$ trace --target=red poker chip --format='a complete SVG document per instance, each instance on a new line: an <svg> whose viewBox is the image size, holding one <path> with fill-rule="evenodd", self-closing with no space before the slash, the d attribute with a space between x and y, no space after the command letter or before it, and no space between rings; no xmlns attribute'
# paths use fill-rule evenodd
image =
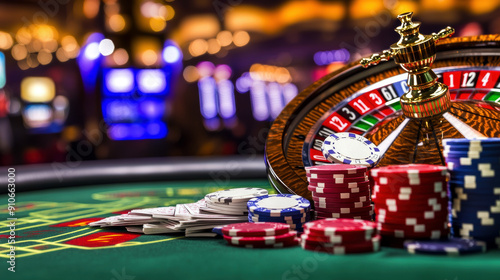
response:
<svg viewBox="0 0 500 280"><path fill-rule="evenodd" d="M286 241L273 244L252 244L240 245L230 244L230 245L238 247L251 248L284 248L298 246L300 243L300 238L296 237L295 238L290 240L291 241Z"/></svg>
<svg viewBox="0 0 500 280"><path fill-rule="evenodd" d="M371 203L368 199L368 201L356 202L348 202L340 203L342 202L328 203L323 203L318 201L314 201L314 205L316 210L323 211L325 211L329 209L344 208L348 207L351 208L359 208L366 207L371 205Z"/></svg>
<svg viewBox="0 0 500 280"><path fill-rule="evenodd" d="M357 174L362 174L367 172L367 167L365 166L360 165L340 164L326 164L328 165L313 166L305 167L306 173L307 174L326 174L324 173L331 174L331 173L338 174L346 174L350 175Z"/></svg>
<svg viewBox="0 0 500 280"><path fill-rule="evenodd" d="M342 219L335 219L325 219L309 222L304 224L303 227L309 231L312 232L329 235L339 234L360 232L364 233L369 234L376 230L376 223L368 221L340 218Z"/></svg>
<svg viewBox="0 0 500 280"><path fill-rule="evenodd" d="M329 194L334 193L345 192L356 193L369 191L371 190L369 185L367 184L366 186L354 187L341 187L320 187L309 185L308 186L308 190L314 192L318 194Z"/></svg>
<svg viewBox="0 0 500 280"><path fill-rule="evenodd" d="M405 164L403 165L392 165L376 168L371 170L371 175L376 178L384 175L390 177L394 177L402 175L406 177L426 177L432 175L438 175L447 176L447 168L443 166L438 165L422 164Z"/></svg>
<svg viewBox="0 0 500 280"><path fill-rule="evenodd" d="M230 244L239 246L252 245L269 245L278 243L289 242L293 240L296 236L297 232L295 231L291 231L282 235L272 236L246 237L236 236L231 236L223 235L224 239Z"/></svg>
<svg viewBox="0 0 500 280"><path fill-rule="evenodd" d="M443 223L430 225L428 224L418 225L412 226L400 225L381 223L379 223L377 229L380 231L402 231L408 234L408 233L415 234L413 233L419 234L432 233L430 232L437 231L446 231L448 230L448 226L446 222L441 222Z"/></svg>
<svg viewBox="0 0 500 280"><path fill-rule="evenodd" d="M324 195L339 193L353 193L368 192L370 191L370 187L368 185L366 186L350 188L348 187L332 187L324 188L308 185L308 190L314 193L319 196Z"/></svg>
<svg viewBox="0 0 500 280"><path fill-rule="evenodd" d="M348 192L330 193L326 194L322 193L312 192L312 197L315 198L322 199L320 198L331 199L343 200L347 199L358 198L363 196L370 197L370 193L367 189L367 191L359 192L352 193Z"/></svg>
<svg viewBox="0 0 500 280"><path fill-rule="evenodd" d="M316 242L336 244L358 243L363 242L370 241L372 237L376 236L376 232L369 234L353 234L345 235L347 234L341 235L319 235L315 234L305 231L301 236L301 238L312 242Z"/></svg>
<svg viewBox="0 0 500 280"><path fill-rule="evenodd" d="M375 184L379 185L383 187L389 187L394 189L399 188L410 187L421 188L426 189L431 188L437 183L446 184L447 176L435 176L419 178L412 178L393 176L395 177L387 177L383 176L381 177L372 177Z"/></svg>
<svg viewBox="0 0 500 280"><path fill-rule="evenodd" d="M446 221L448 217L448 215L435 215L432 217L427 218L419 217L415 217L409 216L405 217L389 215L388 216L378 214L380 215L376 215L376 219L378 223L400 224L410 225L413 224L424 224L430 222L430 223L440 221Z"/></svg>
<svg viewBox="0 0 500 280"><path fill-rule="evenodd" d="M359 202L363 202L370 201L370 195L368 194L358 195L354 195L354 194L347 198L343 198L323 197L317 197L313 196L312 199L315 202L317 202L325 204L334 204L340 202L340 203Z"/></svg>
<svg viewBox="0 0 500 280"><path fill-rule="evenodd" d="M338 213L342 214L359 213L373 211L374 209L373 205L368 205L368 206L357 208L343 207L333 207L326 209L328 210L322 209L317 209L315 210L316 214L323 214Z"/></svg>
<svg viewBox="0 0 500 280"><path fill-rule="evenodd" d="M370 181L368 180L364 180L366 181L356 182L339 183L329 182L325 182L317 181L309 182L309 186L320 188L329 189L334 188L332 189L341 188L354 188L369 187L370 185Z"/></svg>
<svg viewBox="0 0 500 280"><path fill-rule="evenodd" d="M290 230L290 226L286 224L282 223L268 222L256 222L254 223L247 222L241 223L227 225L222 228L222 234L229 236L244 236L248 237L271 236L282 235L288 233Z"/></svg>
<svg viewBox="0 0 500 280"><path fill-rule="evenodd" d="M440 239L448 237L449 233L449 230L435 230L431 232L421 233L407 232L399 230L395 230L379 229L379 234L383 236L385 240L386 236L396 238L415 239L419 238L424 239L434 239L432 240Z"/></svg>
<svg viewBox="0 0 500 280"><path fill-rule="evenodd" d="M448 221L444 219L440 219L442 220L430 221L414 225L407 225L403 223L400 224L398 223L378 222L378 227L380 228L381 227L385 229L393 229L412 230L418 232L420 229L424 232L430 230L436 230L447 229L448 227ZM424 226L426 227L421 227Z"/></svg>
<svg viewBox="0 0 500 280"><path fill-rule="evenodd" d="M326 243L317 242L309 241L302 238L301 243L302 248L307 250L325 252L333 254L342 254L361 253L374 252L380 249L381 236L377 235L367 242L358 243L350 244L334 245Z"/></svg>
<svg viewBox="0 0 500 280"><path fill-rule="evenodd" d="M434 178L410 179L406 178L402 179L401 178L383 177L374 178L374 183L381 186L381 188L385 189L389 189L393 191L403 188L414 188L418 190L427 191L432 190L436 184L440 184L446 187L447 177L442 176Z"/></svg>
<svg viewBox="0 0 500 280"><path fill-rule="evenodd" d="M368 213L353 214L351 215L339 214L331 213L333 214L325 215L317 215L316 217L319 221L319 219L338 218L344 218L360 220L372 221L374 219L373 218L372 214Z"/></svg>
<svg viewBox="0 0 500 280"><path fill-rule="evenodd" d="M448 204L448 198L436 198L418 199L404 200L400 200L396 198L388 198L372 197L372 201L376 204L382 206L392 206L404 208L423 208L439 204L446 205Z"/></svg>
<svg viewBox="0 0 500 280"><path fill-rule="evenodd" d="M307 181L311 183L320 183L339 184L345 184L352 183L356 182L356 183L369 181L369 180L368 176L363 176L359 177L355 177L337 178L315 178L307 177Z"/></svg>
<svg viewBox="0 0 500 280"><path fill-rule="evenodd" d="M387 217L404 218L409 217L413 217L425 219L430 219L434 217L440 217L448 215L448 209L444 207L438 211L434 211L433 209L424 210L402 211L391 211L388 209L375 206L375 211L376 215L382 215Z"/></svg>
<svg viewBox="0 0 500 280"><path fill-rule="evenodd" d="M448 200L447 190L445 190L438 193L428 194L420 195L422 194L391 194L383 193L375 191L372 196L373 198L382 199L396 199L402 201L420 201L429 199L434 198L444 200Z"/></svg>

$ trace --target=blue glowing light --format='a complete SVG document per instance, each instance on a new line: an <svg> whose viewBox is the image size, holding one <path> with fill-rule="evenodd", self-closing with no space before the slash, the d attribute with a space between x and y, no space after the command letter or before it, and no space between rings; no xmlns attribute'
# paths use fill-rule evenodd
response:
<svg viewBox="0 0 500 280"><path fill-rule="evenodd" d="M162 56L165 62L170 63L175 63L181 60L182 56L182 53L180 49L176 46L172 45L167 45L163 50Z"/></svg>
<svg viewBox="0 0 500 280"><path fill-rule="evenodd" d="M252 106L252 110L254 118L258 121L263 121L269 119L269 111L266 98L266 87L264 82L260 81L254 81L254 82L250 90L250 94Z"/></svg>
<svg viewBox="0 0 500 280"><path fill-rule="evenodd" d="M231 81L227 80L223 80L218 82L218 89L219 109L219 113L222 118L227 119L234 117L236 112L234 92L234 87Z"/></svg>
<svg viewBox="0 0 500 280"><path fill-rule="evenodd" d="M200 106L201 113L205 119L209 119L217 117L217 104L216 85L215 80L211 77L206 77L199 80L198 83L199 92Z"/></svg>
<svg viewBox="0 0 500 280"><path fill-rule="evenodd" d="M135 86L134 79L134 72L128 68L123 69L110 69L105 71L104 76L104 92L108 94L129 94L133 92Z"/></svg>
<svg viewBox="0 0 500 280"><path fill-rule="evenodd" d="M159 99L143 99L139 104L139 113L144 119L151 120L158 120L162 118L165 112L165 104L163 100Z"/></svg>
<svg viewBox="0 0 500 280"><path fill-rule="evenodd" d="M0 52L0 89L4 87L6 83L6 79L5 62L5 57L4 53Z"/></svg>
<svg viewBox="0 0 500 280"><path fill-rule="evenodd" d="M110 125L108 129L108 136L113 140L119 141L124 140L132 140L155 139L159 139L167 137L168 130L166 124L162 122L151 122L149 123L138 123L134 124L126 123L122 123Z"/></svg>
<svg viewBox="0 0 500 280"><path fill-rule="evenodd" d="M165 74L162 70L158 69L144 69L137 72L137 85L140 92L146 94L164 94L167 87L167 82Z"/></svg>
<svg viewBox="0 0 500 280"><path fill-rule="evenodd" d="M84 56L89 60L95 60L100 57L99 44L100 43L94 42L91 43L85 46L84 52Z"/></svg>
<svg viewBox="0 0 500 280"><path fill-rule="evenodd" d="M317 65L321 66L323 65L327 65L334 62L340 62L344 63L348 62L350 58L350 54L348 50L347 50L343 48L341 49L328 51L324 51L316 52L314 55L314 61Z"/></svg>

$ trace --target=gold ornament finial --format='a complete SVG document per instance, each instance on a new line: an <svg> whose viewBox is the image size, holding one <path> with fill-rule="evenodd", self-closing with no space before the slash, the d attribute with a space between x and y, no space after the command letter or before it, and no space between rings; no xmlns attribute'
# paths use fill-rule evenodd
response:
<svg viewBox="0 0 500 280"><path fill-rule="evenodd" d="M451 36L454 32L454 28L448 27L431 35L422 35L419 31L421 23L412 21L413 12L408 12L403 14L397 15L402 24L395 29L401 36L398 42L391 45L389 50L382 51L382 54L374 54L369 58L364 58L360 60L360 64L365 68L371 65L376 65L382 61L386 61L392 58L408 73L408 77L407 82L409 89L401 98L401 102L403 114L410 118L422 119L436 116L448 111L451 106L451 101L449 95L448 87L444 84L437 82L437 75L432 71L431 67L436 57L435 41Z"/></svg>

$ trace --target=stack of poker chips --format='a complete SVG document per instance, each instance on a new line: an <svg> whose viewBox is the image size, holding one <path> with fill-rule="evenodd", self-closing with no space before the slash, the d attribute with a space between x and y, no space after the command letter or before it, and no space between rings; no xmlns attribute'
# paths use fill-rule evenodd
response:
<svg viewBox="0 0 500 280"><path fill-rule="evenodd" d="M247 204L248 210L248 222L275 222L288 224L292 230L303 232L303 224L310 220L310 212L311 206L309 201L301 196L288 194L273 194L250 199Z"/></svg>
<svg viewBox="0 0 500 280"><path fill-rule="evenodd" d="M206 207L200 207L200 211L205 212L229 215L248 215L247 207L247 203L250 199L268 194L268 190L257 188L234 188L210 193L205 196Z"/></svg>
<svg viewBox="0 0 500 280"><path fill-rule="evenodd" d="M350 218L368 220L372 220L373 210L370 199L370 183L367 174L367 167L360 165L337 164L306 167L306 174L309 184L308 188L312 193L312 197L315 206L316 218Z"/></svg>
<svg viewBox="0 0 500 280"><path fill-rule="evenodd" d="M487 247L485 242L470 239L456 238L451 238L448 240L417 240L407 241L403 244L410 254L422 254L443 255L454 256L471 254L478 253L484 253Z"/></svg>
<svg viewBox="0 0 500 280"><path fill-rule="evenodd" d="M444 154L450 174L449 186L452 200L451 205L451 214L452 234L457 237L470 238L485 241L489 248L500 248L500 138L490 138L486 139L443 139Z"/></svg>
<svg viewBox="0 0 500 280"><path fill-rule="evenodd" d="M372 169L371 173L375 183L372 199L375 205L376 218L379 230L384 240L385 244L395 246L402 246L405 239L437 239L446 238L449 232L448 221L448 195L446 186L447 174L446 168L442 166L422 164L410 164L406 165L395 165Z"/></svg>
<svg viewBox="0 0 500 280"><path fill-rule="evenodd" d="M334 254L339 254L362 253L378 251L380 248L381 236L377 234L376 223L362 220L346 219L337 219L329 218L310 222L304 225L305 231L301 236L301 245L303 249L314 251L319 251Z"/></svg>
<svg viewBox="0 0 500 280"><path fill-rule="evenodd" d="M325 159L333 163L352 164L364 165L365 166L372 167L376 165L380 159L380 151L376 145L363 136L352 133L343 132L341 133L335 133L328 136L323 142L321 149Z"/></svg>
<svg viewBox="0 0 500 280"><path fill-rule="evenodd" d="M257 222L253 223L247 222L243 223L233 224L222 227L220 231L223 235L223 237L230 245L249 248L279 248L296 246L300 243L297 237L297 231L290 231L290 225L281 223L265 222Z"/></svg>

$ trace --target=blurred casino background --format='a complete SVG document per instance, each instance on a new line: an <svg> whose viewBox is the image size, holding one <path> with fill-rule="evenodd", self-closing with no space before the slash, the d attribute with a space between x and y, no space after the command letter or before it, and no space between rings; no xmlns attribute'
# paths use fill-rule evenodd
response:
<svg viewBox="0 0 500 280"><path fill-rule="evenodd" d="M413 10L415 19L423 22L421 32L427 34L449 25L457 29L456 37L500 32L500 0L357 0L351 1L213 0L5 0L0 2L0 165L27 164L50 162L147 157L198 156L263 153L268 128L284 106L299 92L324 75L368 54L388 47L388 42L397 42L398 36L393 30L399 24L395 17L400 13Z"/></svg>

